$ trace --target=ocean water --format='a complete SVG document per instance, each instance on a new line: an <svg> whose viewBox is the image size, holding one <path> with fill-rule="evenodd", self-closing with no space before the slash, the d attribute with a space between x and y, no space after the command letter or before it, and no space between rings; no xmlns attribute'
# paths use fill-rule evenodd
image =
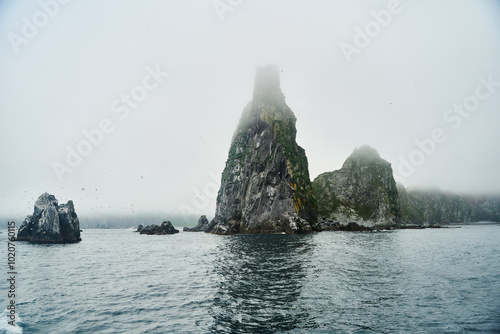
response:
<svg viewBox="0 0 500 334"><path fill-rule="evenodd" d="M325 232L307 235L247 235L227 236L182 232L176 235L156 236L141 235L127 230L84 230L81 243L64 245L34 245L17 241L16 279L18 327L14 328L7 324L5 308L0 316L0 333L90 333L500 333L500 225L482 225L457 228L376 232ZM3 307L7 305L7 273L3 270L5 276L0 279L0 299ZM7 241L5 230L0 235L2 254L2 268L6 268Z"/></svg>

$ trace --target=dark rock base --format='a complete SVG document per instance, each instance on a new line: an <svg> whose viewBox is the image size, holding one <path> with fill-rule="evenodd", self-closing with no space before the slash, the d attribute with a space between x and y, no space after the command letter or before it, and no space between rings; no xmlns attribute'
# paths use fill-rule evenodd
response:
<svg viewBox="0 0 500 334"><path fill-rule="evenodd" d="M179 233L179 230L175 229L170 221L165 221L159 226L155 224L154 224L144 227L140 232L140 234L155 235L163 235Z"/></svg>

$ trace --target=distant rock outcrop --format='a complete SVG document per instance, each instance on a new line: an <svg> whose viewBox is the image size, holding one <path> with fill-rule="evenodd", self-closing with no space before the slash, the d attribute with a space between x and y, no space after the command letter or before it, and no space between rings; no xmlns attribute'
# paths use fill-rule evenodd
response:
<svg viewBox="0 0 500 334"><path fill-rule="evenodd" d="M139 225L138 226L135 232L141 232L144 228L145 227L141 224Z"/></svg>
<svg viewBox="0 0 500 334"><path fill-rule="evenodd" d="M202 215L199 219L197 224L196 226L192 228L186 227L183 228L183 231L190 232L206 232L209 226L209 222L206 216L207 215Z"/></svg>
<svg viewBox="0 0 500 334"><path fill-rule="evenodd" d="M75 211L73 202L71 200L64 204L58 205L57 199L52 195L44 192L35 202L33 215L28 215L20 227L17 236L17 240L22 241L27 241L37 243L73 243L81 241L80 232L79 220Z"/></svg>
<svg viewBox="0 0 500 334"><path fill-rule="evenodd" d="M500 222L500 196L487 196L459 195L436 190L406 190L403 186L398 184L398 190L401 201L401 216L403 225L419 225L423 226L449 224L466 223L484 221Z"/></svg>
<svg viewBox="0 0 500 334"><path fill-rule="evenodd" d="M207 231L218 234L253 233L274 233L278 232L295 233L311 232L317 228L317 205L312 192L307 159L304 151L296 142L296 117L286 103L280 87L279 69L274 65L257 69L253 99L244 110L237 128L234 134L223 174L216 204L216 214Z"/></svg>
<svg viewBox="0 0 500 334"><path fill-rule="evenodd" d="M155 235L162 235L179 233L179 231L173 227L172 223L169 221L165 221L159 226L155 224L154 224L144 227L140 232L140 234Z"/></svg>
<svg viewBox="0 0 500 334"><path fill-rule="evenodd" d="M321 217L321 224L323 229L342 229L351 222L364 227L386 227L398 225L401 213L400 202L397 187L393 175L391 164L380 157L376 150L368 146L363 146L356 149L347 159L340 170L321 174L312 182L313 192L318 202L318 210ZM352 223L349 230L354 230Z"/></svg>

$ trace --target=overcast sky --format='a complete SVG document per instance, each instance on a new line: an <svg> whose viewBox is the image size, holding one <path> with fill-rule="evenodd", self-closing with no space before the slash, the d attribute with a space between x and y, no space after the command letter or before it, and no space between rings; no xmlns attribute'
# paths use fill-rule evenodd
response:
<svg viewBox="0 0 500 334"><path fill-rule="evenodd" d="M63 202L73 198L79 216L111 213L136 214L148 212L214 214L216 194L232 136L242 111L251 98L256 67L274 63L281 68L281 86L287 102L297 117L297 141L307 152L311 179L326 171L337 170L356 147L367 144L377 149L381 156L392 164L396 180L406 186L432 187L450 191L500 193L500 4L497 0L401 1L186 0L172 1L77 0L1 1L0 8L0 214L3 218L31 215L35 199L46 190Z"/></svg>

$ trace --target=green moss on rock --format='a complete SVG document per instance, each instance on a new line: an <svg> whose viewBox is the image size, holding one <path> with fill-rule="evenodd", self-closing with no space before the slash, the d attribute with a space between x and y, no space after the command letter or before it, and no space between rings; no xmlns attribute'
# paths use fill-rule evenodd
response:
<svg viewBox="0 0 500 334"><path fill-rule="evenodd" d="M252 102L245 107L234 135L228 155L217 200L216 216L211 224L210 232L223 234L236 233L250 233L277 232L296 233L309 232L317 228L317 204L313 195L305 151L296 142L296 117L284 101L284 97L279 87L279 73L272 66L256 76L256 85Z"/></svg>
<svg viewBox="0 0 500 334"><path fill-rule="evenodd" d="M392 173L392 169L389 163L381 158L374 148L363 146L354 151L345 162L340 170L319 175L313 182L313 188L314 194L318 200L318 209L320 216L340 221L345 224L354 221L360 224L366 224L370 226L379 225L392 225L397 224L401 213L398 191Z"/></svg>

